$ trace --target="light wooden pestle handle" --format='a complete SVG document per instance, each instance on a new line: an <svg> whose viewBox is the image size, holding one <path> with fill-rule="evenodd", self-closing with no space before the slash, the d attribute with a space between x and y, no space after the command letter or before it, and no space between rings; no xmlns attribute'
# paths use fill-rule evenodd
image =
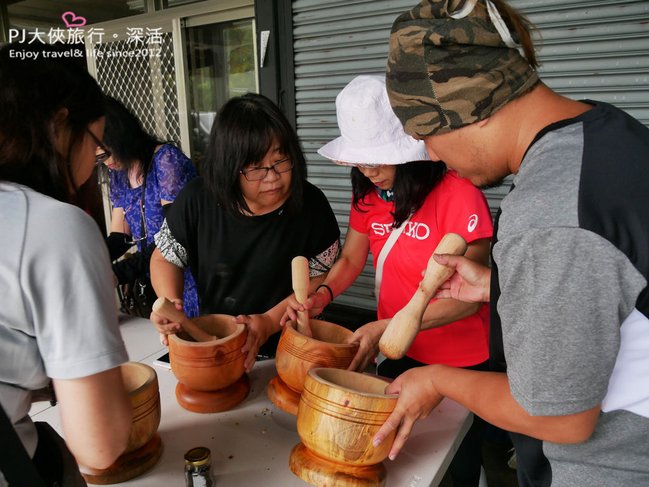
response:
<svg viewBox="0 0 649 487"><path fill-rule="evenodd" d="M438 264L431 254L424 276L415 293L407 304L395 314L387 326L379 342L379 348L382 354L391 359L395 360L403 357L412 343L420 329L422 318L428 304L440 285L450 278L454 270L445 266ZM453 233L447 233L440 241L433 254L445 254L462 255L466 252L467 246L466 242L460 235Z"/></svg>
<svg viewBox="0 0 649 487"><path fill-rule="evenodd" d="M309 269L308 260L302 256L298 256L292 259L292 285L297 301L302 305L308 298L308 294L310 281L309 276ZM308 312L302 312L298 311L297 327L297 331L307 336L311 337L312 333L310 328Z"/></svg>
<svg viewBox="0 0 649 487"><path fill-rule="evenodd" d="M185 332L186 332L195 340L199 342L204 341L211 341L216 339L216 337L207 333L187 317L183 311L176 309L174 303L165 297L160 297L152 304L152 310L170 321L179 323Z"/></svg>

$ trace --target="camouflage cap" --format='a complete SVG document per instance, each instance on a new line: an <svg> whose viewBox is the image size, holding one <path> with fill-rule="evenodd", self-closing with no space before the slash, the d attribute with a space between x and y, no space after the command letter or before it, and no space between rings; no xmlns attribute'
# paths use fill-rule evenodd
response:
<svg viewBox="0 0 649 487"><path fill-rule="evenodd" d="M538 82L538 75L516 48L507 46L491 20L484 0L422 0L420 4L396 19L391 30L386 80L391 106L403 125L406 133L413 136L424 136L447 132L487 118L510 101L516 98ZM476 3L469 14L462 17L455 13Z"/></svg>

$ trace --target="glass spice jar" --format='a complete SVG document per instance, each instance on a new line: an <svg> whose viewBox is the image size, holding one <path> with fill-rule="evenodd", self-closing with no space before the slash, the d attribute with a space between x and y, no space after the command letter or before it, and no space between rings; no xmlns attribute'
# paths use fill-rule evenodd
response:
<svg viewBox="0 0 649 487"><path fill-rule="evenodd" d="M195 447L186 452L184 456L185 462L185 473L186 487L213 487L214 481L211 470L211 453L209 449L205 447Z"/></svg>

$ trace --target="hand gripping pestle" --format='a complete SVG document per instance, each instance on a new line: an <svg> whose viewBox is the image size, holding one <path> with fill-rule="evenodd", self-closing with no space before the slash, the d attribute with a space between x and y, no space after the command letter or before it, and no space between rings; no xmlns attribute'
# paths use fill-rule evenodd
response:
<svg viewBox="0 0 649 487"><path fill-rule="evenodd" d="M297 301L302 304L308 299L309 283L310 283L309 274L309 269L308 260L302 256L296 256L292 261L292 285L295 295ZM308 311L297 311L297 331L309 337L313 335L310 327Z"/></svg>
<svg viewBox="0 0 649 487"><path fill-rule="evenodd" d="M407 304L395 314L387 326L379 341L379 349L387 358L395 360L403 357L409 348L419 331L424 312L429 302L439 287L452 276L454 270L445 266L438 264L431 254L424 276L415 293ZM462 255L466 252L467 246L466 242L460 235L453 233L447 233L440 241L433 254L445 254Z"/></svg>
<svg viewBox="0 0 649 487"><path fill-rule="evenodd" d="M192 338L198 342L211 341L218 338L207 333L187 317L183 311L176 309L174 303L165 297L160 297L152 304L152 310L156 313L170 321L179 323L185 332L189 334Z"/></svg>

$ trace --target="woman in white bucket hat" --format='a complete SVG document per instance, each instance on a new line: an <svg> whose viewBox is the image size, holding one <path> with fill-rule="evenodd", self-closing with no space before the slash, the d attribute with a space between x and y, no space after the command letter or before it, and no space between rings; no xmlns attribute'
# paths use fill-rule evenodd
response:
<svg viewBox="0 0 649 487"><path fill-rule="evenodd" d="M349 368L363 370L377 354L379 340L392 316L408 302L417 288L428 260L442 237L450 231L460 235L468 242L467 256L485 264L488 260L489 245L493 230L490 212L483 194L468 181L447 170L443 163L430 161L423 142L408 136L390 106L383 76L364 75L354 78L336 97L337 120L341 135L318 150L319 154L340 164L350 166L353 192L348 231L341 254L321 286L301 306L293 297L289 298L286 318L296 319L296 310L308 310L310 315L316 316L338 295L345 291L360 274L371 251L377 276L377 320L358 328L352 339L360 343L359 352ZM395 377L409 368L439 363L460 367L487 369L488 353L488 322L486 306L444 299L431 301L424 315L421 331L402 360L383 360L376 371L382 376ZM476 426L463 443L450 468L455 485L478 485L480 473L482 421L475 421Z"/></svg>

